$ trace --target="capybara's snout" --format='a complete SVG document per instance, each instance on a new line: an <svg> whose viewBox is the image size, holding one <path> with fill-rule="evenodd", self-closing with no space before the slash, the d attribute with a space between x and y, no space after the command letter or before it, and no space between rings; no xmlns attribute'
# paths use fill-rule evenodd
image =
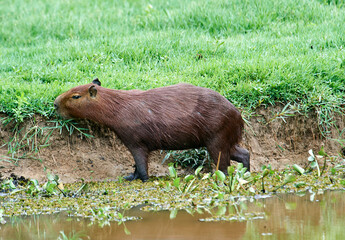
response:
<svg viewBox="0 0 345 240"><path fill-rule="evenodd" d="M54 108L56 112L58 112L60 104L60 96L58 96L54 101Z"/></svg>

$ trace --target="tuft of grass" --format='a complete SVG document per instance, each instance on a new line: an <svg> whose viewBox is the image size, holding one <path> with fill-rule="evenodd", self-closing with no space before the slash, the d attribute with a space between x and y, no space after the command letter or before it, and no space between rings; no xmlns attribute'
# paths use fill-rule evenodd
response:
<svg viewBox="0 0 345 240"><path fill-rule="evenodd" d="M86 132L89 130L78 125L79 124L72 120L67 120L58 118L47 122L51 123L55 125L49 126L40 126L39 121L35 118L31 118L31 127L24 127L19 122L15 123L12 129L12 135L9 140L0 143L0 147L7 147L8 152L6 156L0 156L0 162L3 161L11 162L16 164L22 159L28 158L40 160L37 156L40 150L50 145L50 138L54 131L59 131L61 135L63 130L67 131L71 135L74 131L78 132L78 136L82 138L90 138L94 137L90 134ZM2 120L5 124L12 120L11 118L7 118Z"/></svg>

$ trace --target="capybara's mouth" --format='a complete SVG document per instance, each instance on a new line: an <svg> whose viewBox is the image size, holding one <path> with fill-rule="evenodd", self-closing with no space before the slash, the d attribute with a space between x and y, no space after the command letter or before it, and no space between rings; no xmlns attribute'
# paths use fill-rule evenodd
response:
<svg viewBox="0 0 345 240"><path fill-rule="evenodd" d="M61 113L61 110L58 103L57 104L55 100L54 105L55 113L59 116L63 118L68 119L68 115L67 117L62 111Z"/></svg>

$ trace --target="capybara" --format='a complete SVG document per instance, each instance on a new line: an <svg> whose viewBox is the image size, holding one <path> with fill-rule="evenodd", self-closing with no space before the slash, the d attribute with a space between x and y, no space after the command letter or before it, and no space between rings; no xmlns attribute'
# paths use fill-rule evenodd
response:
<svg viewBox="0 0 345 240"><path fill-rule="evenodd" d="M68 118L87 119L109 127L113 130L133 155L135 162L135 171L125 178L129 180L140 179L145 182L148 178L148 156L149 152L160 149L167 150L178 150L205 147L216 164L220 155L219 169L225 172L230 164L230 159L240 162L249 170L250 166L250 159L249 152L238 145L242 137L242 132L244 123L240 113L228 100L213 90L188 84L180 84L143 91L139 90L115 90L102 87L99 79L94 79L92 83L75 87L57 97L54 103L55 110L63 117Z"/></svg>

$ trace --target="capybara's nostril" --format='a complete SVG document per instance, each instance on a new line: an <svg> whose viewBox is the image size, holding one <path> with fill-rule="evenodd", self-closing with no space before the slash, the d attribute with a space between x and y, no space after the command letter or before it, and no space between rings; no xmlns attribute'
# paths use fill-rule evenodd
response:
<svg viewBox="0 0 345 240"><path fill-rule="evenodd" d="M55 110L58 110L58 106L55 102L54 105Z"/></svg>

